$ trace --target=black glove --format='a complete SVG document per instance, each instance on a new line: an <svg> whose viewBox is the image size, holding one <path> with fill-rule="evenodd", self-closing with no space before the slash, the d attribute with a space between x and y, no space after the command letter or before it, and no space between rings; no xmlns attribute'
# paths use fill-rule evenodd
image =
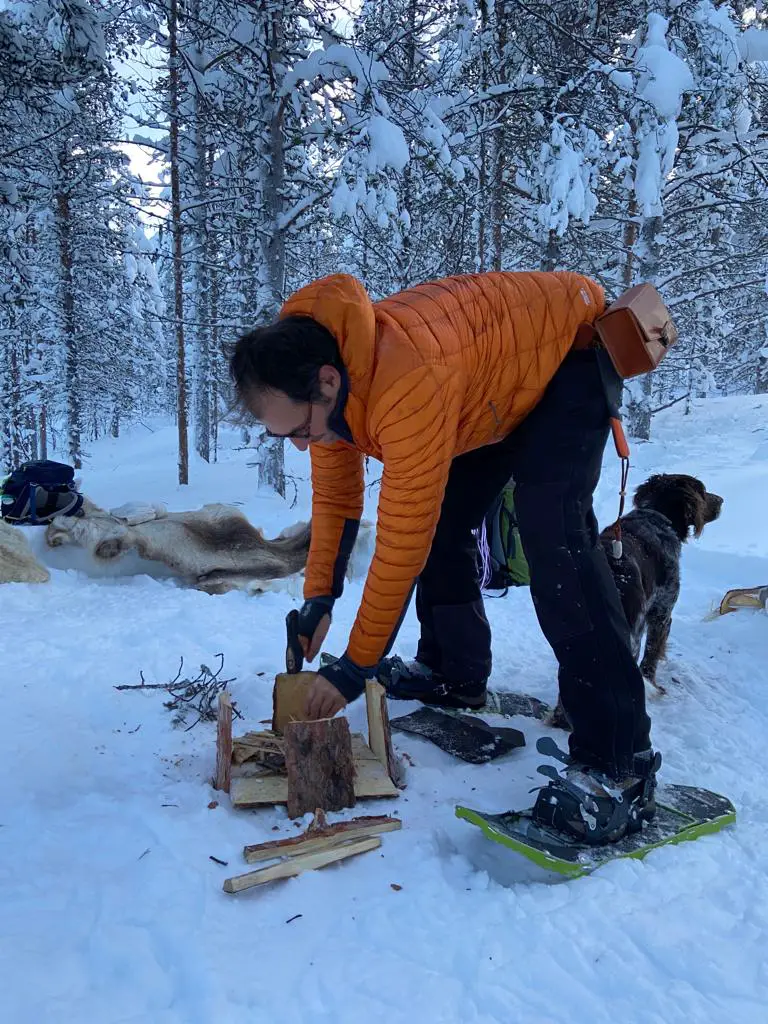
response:
<svg viewBox="0 0 768 1024"><path fill-rule="evenodd" d="M306 600L299 611L298 624L298 634L311 642L322 618L327 614L332 619L332 611L334 604L334 598L330 596L317 596Z"/></svg>
<svg viewBox="0 0 768 1024"><path fill-rule="evenodd" d="M364 692L366 680L375 677L375 667L362 667L351 661L346 654L334 662L319 669L317 673L333 684L348 703L358 698Z"/></svg>

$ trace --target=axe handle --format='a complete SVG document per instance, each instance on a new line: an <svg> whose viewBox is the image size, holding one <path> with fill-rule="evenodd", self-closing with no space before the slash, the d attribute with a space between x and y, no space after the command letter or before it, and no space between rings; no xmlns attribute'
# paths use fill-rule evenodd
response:
<svg viewBox="0 0 768 1024"><path fill-rule="evenodd" d="M286 673L293 674L303 671L304 655L299 638L299 612L293 608L286 617L286 633L287 637L286 652Z"/></svg>

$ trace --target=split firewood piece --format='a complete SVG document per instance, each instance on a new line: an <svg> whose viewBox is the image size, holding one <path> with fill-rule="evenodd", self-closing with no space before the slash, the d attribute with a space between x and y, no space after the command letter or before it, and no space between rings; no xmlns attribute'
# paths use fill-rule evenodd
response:
<svg viewBox="0 0 768 1024"><path fill-rule="evenodd" d="M385 688L375 680L367 680L366 685L366 702L370 748L385 767L390 778L396 786L401 787L404 779L404 768L402 762L396 757L392 742Z"/></svg>
<svg viewBox="0 0 768 1024"><path fill-rule="evenodd" d="M280 857L294 857L307 853L335 847L351 841L401 829L402 825L401 819L384 816L365 816L323 827L317 827L314 822L302 835L246 846L242 852L247 863L254 863Z"/></svg>
<svg viewBox="0 0 768 1024"><path fill-rule="evenodd" d="M333 863L379 848L382 840L375 836L357 840L329 849L305 854L287 859L273 865L227 879L223 884L224 891L228 893L237 893L249 888L277 880L296 876L306 871L319 869Z"/></svg>
<svg viewBox="0 0 768 1024"><path fill-rule="evenodd" d="M306 720L305 708L308 690L309 686L317 676L312 672L300 672L298 673L281 673L276 676L273 691L273 708L272 731L279 734L283 734L285 726L290 722Z"/></svg>
<svg viewBox="0 0 768 1024"><path fill-rule="evenodd" d="M294 818L319 808L330 812L355 806L354 778L355 771L349 725L346 717L305 722L288 722L285 727L285 752L288 789L287 800L288 815Z"/></svg>
<svg viewBox="0 0 768 1024"><path fill-rule="evenodd" d="M233 742L232 737L232 710L231 695L225 690L218 696L217 731L217 750L216 765L215 788L226 792L230 790Z"/></svg>
<svg viewBox="0 0 768 1024"><path fill-rule="evenodd" d="M240 809L251 809L268 805L287 804L288 794L288 781L285 773L276 773L265 766L249 766L248 777L233 776L230 793L231 806ZM400 792L388 775L384 766L373 753L361 733L352 733L352 751L355 770L354 788L357 799L378 798L397 798Z"/></svg>
<svg viewBox="0 0 768 1024"><path fill-rule="evenodd" d="M259 732L250 732L233 740L233 753L232 757L234 764L241 765L247 762L253 762L264 765L272 770L285 771L285 759L284 738L271 731L266 730Z"/></svg>
<svg viewBox="0 0 768 1024"><path fill-rule="evenodd" d="M309 825L305 834L313 833L318 831L322 831L328 827L327 814L323 808L316 808L314 813L312 822Z"/></svg>

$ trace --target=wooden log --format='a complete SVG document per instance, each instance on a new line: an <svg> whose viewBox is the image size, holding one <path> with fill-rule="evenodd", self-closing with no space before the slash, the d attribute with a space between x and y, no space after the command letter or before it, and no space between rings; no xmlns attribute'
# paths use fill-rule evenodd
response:
<svg viewBox="0 0 768 1024"><path fill-rule="evenodd" d="M355 786L356 795L367 797L397 797L401 794L388 775L385 767L368 746L361 734L357 734L358 740L353 743L353 754L356 773Z"/></svg>
<svg viewBox="0 0 768 1024"><path fill-rule="evenodd" d="M243 852L246 863L254 863L279 857L292 857L306 853L331 848L350 841L401 829L403 824L400 819L384 816L365 816L319 828L312 826L302 835L245 846Z"/></svg>
<svg viewBox="0 0 768 1024"><path fill-rule="evenodd" d="M366 702L370 748L381 762L395 785L401 788L404 778L404 769L401 761L396 757L392 742L385 688L375 680L367 680L366 685Z"/></svg>
<svg viewBox="0 0 768 1024"><path fill-rule="evenodd" d="M301 672L299 673L281 673L276 676L273 691L273 708L272 731L279 734L283 733L286 725L292 721L306 721L305 708L308 690L309 686L317 676L314 672Z"/></svg>
<svg viewBox="0 0 768 1024"><path fill-rule="evenodd" d="M216 773L214 785L217 790L230 791L232 759L232 706L230 693L225 690L219 696L218 701L217 724L217 744Z"/></svg>
<svg viewBox="0 0 768 1024"><path fill-rule="evenodd" d="M376 836L348 842L333 848L289 858L273 865L227 879L223 884L223 890L228 893L235 893L276 880L297 876L305 871L314 870L377 848L381 846L381 839Z"/></svg>
<svg viewBox="0 0 768 1024"><path fill-rule="evenodd" d="M285 774L276 774L268 769L256 766L250 771L258 771L257 775L232 777L230 799L233 807L240 809L252 809L263 806L288 803L288 782ZM396 798L401 794L387 774L386 769L371 750L361 733L353 733L352 738L352 752L356 772L354 786L355 794L358 799L377 798Z"/></svg>
<svg viewBox="0 0 768 1024"><path fill-rule="evenodd" d="M355 806L354 776L355 772L349 726L346 717L305 722L288 722L285 727L285 752L288 789L287 803L289 816L294 818L319 808L329 812Z"/></svg>

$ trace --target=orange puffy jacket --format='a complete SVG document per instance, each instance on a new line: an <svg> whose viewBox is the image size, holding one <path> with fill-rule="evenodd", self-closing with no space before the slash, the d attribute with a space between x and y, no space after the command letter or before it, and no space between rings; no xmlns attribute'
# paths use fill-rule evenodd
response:
<svg viewBox="0 0 768 1024"><path fill-rule="evenodd" d="M592 322L605 308L604 292L593 280L571 272L497 272L453 277L420 285L373 304L359 280L339 273L299 289L283 306L280 316L310 315L336 337L349 378L349 393L343 414L355 443L311 444L313 500L311 544L305 578L305 598L332 594L334 570L346 520L361 518L364 493L363 455L371 456L383 462L375 551L346 655L359 666L377 665L398 623L412 586L426 561L439 517L449 469L455 456L505 438L536 405L574 341L579 323Z"/></svg>

